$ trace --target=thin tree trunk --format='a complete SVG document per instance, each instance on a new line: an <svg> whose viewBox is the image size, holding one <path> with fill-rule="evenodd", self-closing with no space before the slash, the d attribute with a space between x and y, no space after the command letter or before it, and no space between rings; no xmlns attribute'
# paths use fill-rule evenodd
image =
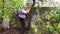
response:
<svg viewBox="0 0 60 34"><path fill-rule="evenodd" d="M30 30L31 24L32 15L31 15L30 18L28 25L28 29ZM31 13L32 14L32 9L33 9L35 4L35 0L33 0L33 3L30 10L30 15Z"/></svg>
<svg viewBox="0 0 60 34"><path fill-rule="evenodd" d="M5 21L5 19L3 17L2 20L3 18L2 23L2 28L9 28L9 21ZM4 16L4 7L5 9L4 4L5 3L4 0L3 1L3 9L2 16Z"/></svg>

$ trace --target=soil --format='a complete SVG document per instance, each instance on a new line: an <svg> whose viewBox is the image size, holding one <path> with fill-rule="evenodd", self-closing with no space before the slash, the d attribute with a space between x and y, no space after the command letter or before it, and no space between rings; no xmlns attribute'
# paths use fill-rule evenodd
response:
<svg viewBox="0 0 60 34"><path fill-rule="evenodd" d="M21 34L22 29L14 28L16 29L12 28L14 29L2 30L3 31L0 30L1 31L0 34Z"/></svg>

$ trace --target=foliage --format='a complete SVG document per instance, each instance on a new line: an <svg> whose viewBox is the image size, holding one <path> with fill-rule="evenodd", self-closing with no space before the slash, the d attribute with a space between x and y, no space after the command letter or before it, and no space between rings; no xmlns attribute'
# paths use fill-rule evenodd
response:
<svg viewBox="0 0 60 34"><path fill-rule="evenodd" d="M2 0L0 0L0 18L2 18L2 10L3 4Z"/></svg>
<svg viewBox="0 0 60 34"><path fill-rule="evenodd" d="M37 26L35 25L33 25L31 26L33 31L37 34L41 34L41 33Z"/></svg>
<svg viewBox="0 0 60 34"><path fill-rule="evenodd" d="M0 18L4 18L6 21L10 21L10 17L14 15L11 14L16 13L17 9L20 7L22 10L24 7L23 0L17 0L19 1L15 0L7 0L9 1L4 0L4 3L3 0L0 0ZM4 8L3 9L3 7L4 7Z"/></svg>
<svg viewBox="0 0 60 34"><path fill-rule="evenodd" d="M49 11L47 11L43 14L37 19L37 22L42 23L42 24L44 27L42 28L46 31L51 32L57 31L56 32L60 33L60 8L54 8L56 9L52 9L49 13ZM43 25L44 24L46 25Z"/></svg>
<svg viewBox="0 0 60 34"><path fill-rule="evenodd" d="M31 7L32 3L32 0L27 0L26 7Z"/></svg>

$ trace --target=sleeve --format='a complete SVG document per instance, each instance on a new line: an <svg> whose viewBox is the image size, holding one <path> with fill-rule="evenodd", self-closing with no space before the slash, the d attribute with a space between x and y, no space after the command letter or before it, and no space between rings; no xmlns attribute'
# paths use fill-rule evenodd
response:
<svg viewBox="0 0 60 34"><path fill-rule="evenodd" d="M21 10L23 11L21 12L26 14L27 12L25 10Z"/></svg>
<svg viewBox="0 0 60 34"><path fill-rule="evenodd" d="M21 11L20 7L19 9L18 7L18 13L22 12Z"/></svg>

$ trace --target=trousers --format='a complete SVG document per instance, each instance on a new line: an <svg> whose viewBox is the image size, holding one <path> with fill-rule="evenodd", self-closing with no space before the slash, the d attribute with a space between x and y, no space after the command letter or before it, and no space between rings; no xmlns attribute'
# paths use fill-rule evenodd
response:
<svg viewBox="0 0 60 34"><path fill-rule="evenodd" d="M25 32L26 26L25 22L25 18L19 18L22 26L21 34L27 34Z"/></svg>

